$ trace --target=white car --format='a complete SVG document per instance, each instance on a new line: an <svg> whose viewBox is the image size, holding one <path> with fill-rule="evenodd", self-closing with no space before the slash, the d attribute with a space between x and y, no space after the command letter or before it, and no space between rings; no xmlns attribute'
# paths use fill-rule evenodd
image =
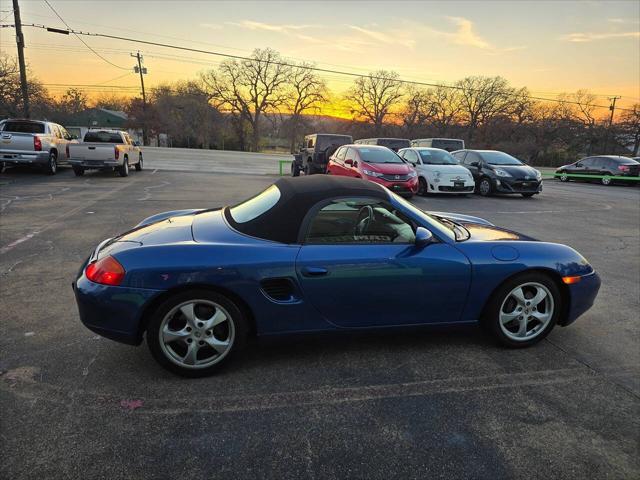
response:
<svg viewBox="0 0 640 480"><path fill-rule="evenodd" d="M406 161L412 164L418 173L419 181L418 195L424 195L432 193L470 194L474 192L475 184L472 174L468 169L458 164L457 160L448 152L442 149L434 148L414 147L400 150L398 154Z"/></svg>

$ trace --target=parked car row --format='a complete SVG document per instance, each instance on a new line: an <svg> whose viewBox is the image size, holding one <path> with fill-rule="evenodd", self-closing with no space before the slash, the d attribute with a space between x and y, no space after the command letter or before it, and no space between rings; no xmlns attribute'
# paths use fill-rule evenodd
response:
<svg viewBox="0 0 640 480"><path fill-rule="evenodd" d="M47 174L54 175L60 165L70 165L77 176L83 176L86 169L116 170L120 176L126 177L129 173L129 167L133 165L139 172L143 167L142 151L138 143L133 141L126 131L105 129L90 130L85 134L84 141L80 142L62 126L52 122L24 119L10 119L0 122L0 167L2 171L9 165L25 165L39 167Z"/></svg>

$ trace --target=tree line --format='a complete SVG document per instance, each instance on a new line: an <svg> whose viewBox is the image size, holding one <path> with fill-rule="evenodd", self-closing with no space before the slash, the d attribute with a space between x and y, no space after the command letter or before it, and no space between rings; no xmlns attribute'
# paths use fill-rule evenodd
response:
<svg viewBox="0 0 640 480"><path fill-rule="evenodd" d="M396 72L381 70L355 78L350 88L340 95L330 91L324 78L308 63L290 63L277 52L268 48L255 50L249 59L227 59L216 68L202 72L196 79L158 86L150 90L145 106L141 99L104 95L90 101L83 91L71 88L59 97L52 96L41 83L30 76L29 90L33 116L47 118L64 124L89 105L128 112L130 128L146 128L148 135L167 134L171 146L259 151L264 148L277 147L294 151L304 135L318 131L350 134L356 138L379 136L408 138L437 137L463 138L471 148L491 148L500 149L540 165L553 165L569 161L582 154L621 153L626 145L633 145L634 155L638 155L640 139L640 103L621 112L611 126L607 110L596 106L603 101L585 89L559 95L553 101L535 100L527 88L515 88L503 77L469 76L451 84L428 87L402 82ZM19 115L21 110L20 86L15 60L3 55L0 59L0 118Z"/></svg>

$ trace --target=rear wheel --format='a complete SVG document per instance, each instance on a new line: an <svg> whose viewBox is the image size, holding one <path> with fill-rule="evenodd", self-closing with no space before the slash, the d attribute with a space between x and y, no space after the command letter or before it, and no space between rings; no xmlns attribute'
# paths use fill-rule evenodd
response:
<svg viewBox="0 0 640 480"><path fill-rule="evenodd" d="M490 329L498 340L504 345L514 348L528 347L542 340L555 326L562 308L562 298L557 284L549 277L541 273L533 272L519 275L508 281L496 290L487 305L483 319L484 325Z"/></svg>
<svg viewBox="0 0 640 480"><path fill-rule="evenodd" d="M147 329L146 340L152 355L161 366L177 374L189 377L201 377L211 375L237 351L245 344L248 332L247 324L239 308L226 296L204 290L196 290L177 294L167 300L153 313Z"/></svg>
<svg viewBox="0 0 640 480"><path fill-rule="evenodd" d="M55 151L51 151L49 156L48 161L44 168L44 172L48 175L55 175L57 171L57 154Z"/></svg>
<svg viewBox="0 0 640 480"><path fill-rule="evenodd" d="M137 164L135 166L136 171L142 171L143 169L143 158L141 154L139 156L139 160Z"/></svg>
<svg viewBox="0 0 640 480"><path fill-rule="evenodd" d="M427 182L424 178L420 177L419 180L417 195L422 196L426 196L428 192L428 187Z"/></svg>
<svg viewBox="0 0 640 480"><path fill-rule="evenodd" d="M478 191L481 196L490 196L493 192L493 187L490 179L486 177L485 177L480 180L478 187Z"/></svg>
<svg viewBox="0 0 640 480"><path fill-rule="evenodd" d="M291 176L294 177L298 177L300 174L300 167L296 161L293 161L291 164Z"/></svg>
<svg viewBox="0 0 640 480"><path fill-rule="evenodd" d="M123 160L123 165L118 168L118 172L121 177L127 177L129 174L129 168L128 157L125 156Z"/></svg>
<svg viewBox="0 0 640 480"><path fill-rule="evenodd" d="M83 176L85 172L84 167L74 166L73 169L75 175L78 176Z"/></svg>
<svg viewBox="0 0 640 480"><path fill-rule="evenodd" d="M610 176L605 174L605 175L601 177L600 181L602 185L607 186L611 185L612 181Z"/></svg>
<svg viewBox="0 0 640 480"><path fill-rule="evenodd" d="M309 161L305 166L304 171L305 176L307 175L311 175L315 173L314 168L312 162Z"/></svg>

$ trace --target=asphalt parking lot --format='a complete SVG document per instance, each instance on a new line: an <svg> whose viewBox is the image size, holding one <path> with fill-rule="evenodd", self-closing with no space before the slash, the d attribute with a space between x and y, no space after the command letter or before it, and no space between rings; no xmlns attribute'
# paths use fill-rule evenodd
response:
<svg viewBox="0 0 640 480"><path fill-rule="evenodd" d="M537 347L520 351L502 349L474 328L396 333L301 337L256 342L217 376L196 381L175 377L154 363L145 345L135 348L98 338L80 324L70 285L82 261L98 242L132 226L145 217L164 210L219 206L244 199L272 182L275 177L190 173L146 170L123 179L107 173L90 173L78 179L68 169L53 177L12 169L0 176L0 344L1 478L10 478L386 478L615 478L640 477L640 290L640 188L546 182L544 193L538 197L464 198L427 197L414 200L423 209L473 214L546 241L568 243L588 258L603 278L597 305L570 327L557 329Z"/></svg>

